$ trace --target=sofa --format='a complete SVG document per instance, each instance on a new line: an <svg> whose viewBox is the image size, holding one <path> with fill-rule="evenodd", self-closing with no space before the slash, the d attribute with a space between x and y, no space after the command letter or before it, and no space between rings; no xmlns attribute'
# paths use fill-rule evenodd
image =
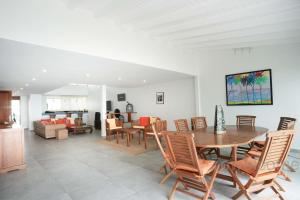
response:
<svg viewBox="0 0 300 200"><path fill-rule="evenodd" d="M66 124L47 124L42 122L44 121L34 121L34 132L38 135L42 137L47 139L50 138L55 138L56 136L55 131L58 129L62 129L66 128Z"/></svg>

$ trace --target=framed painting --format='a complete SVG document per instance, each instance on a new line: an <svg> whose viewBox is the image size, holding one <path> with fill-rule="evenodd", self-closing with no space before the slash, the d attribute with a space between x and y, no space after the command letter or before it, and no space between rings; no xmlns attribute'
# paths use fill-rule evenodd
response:
<svg viewBox="0 0 300 200"><path fill-rule="evenodd" d="M271 69L267 69L265 70L261 70L241 73L235 74L226 75L226 100L228 106L241 105L273 105L272 82L272 76Z"/></svg>
<svg viewBox="0 0 300 200"><path fill-rule="evenodd" d="M164 92L157 92L156 95L156 104L164 104Z"/></svg>

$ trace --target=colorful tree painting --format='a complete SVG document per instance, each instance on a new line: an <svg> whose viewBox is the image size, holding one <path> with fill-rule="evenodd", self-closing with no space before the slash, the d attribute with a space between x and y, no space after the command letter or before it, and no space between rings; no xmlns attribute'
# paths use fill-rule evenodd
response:
<svg viewBox="0 0 300 200"><path fill-rule="evenodd" d="M271 69L267 70L263 70L243 73L228 75L226 77L227 105L269 105L273 104L272 95Z"/></svg>

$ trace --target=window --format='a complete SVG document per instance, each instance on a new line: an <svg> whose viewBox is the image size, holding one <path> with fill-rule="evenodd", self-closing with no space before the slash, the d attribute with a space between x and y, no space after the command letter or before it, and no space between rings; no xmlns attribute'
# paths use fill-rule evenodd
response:
<svg viewBox="0 0 300 200"><path fill-rule="evenodd" d="M81 110L86 110L87 108L87 97L85 96L47 96L47 110L52 111L62 111Z"/></svg>

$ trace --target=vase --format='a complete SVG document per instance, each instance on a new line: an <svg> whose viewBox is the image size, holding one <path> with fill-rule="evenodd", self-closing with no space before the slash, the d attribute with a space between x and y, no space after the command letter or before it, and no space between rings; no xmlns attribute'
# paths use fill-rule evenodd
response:
<svg viewBox="0 0 300 200"><path fill-rule="evenodd" d="M216 105L215 110L215 119L214 132L217 134L221 134L226 133L226 129L225 122L224 113L223 109L221 105Z"/></svg>

